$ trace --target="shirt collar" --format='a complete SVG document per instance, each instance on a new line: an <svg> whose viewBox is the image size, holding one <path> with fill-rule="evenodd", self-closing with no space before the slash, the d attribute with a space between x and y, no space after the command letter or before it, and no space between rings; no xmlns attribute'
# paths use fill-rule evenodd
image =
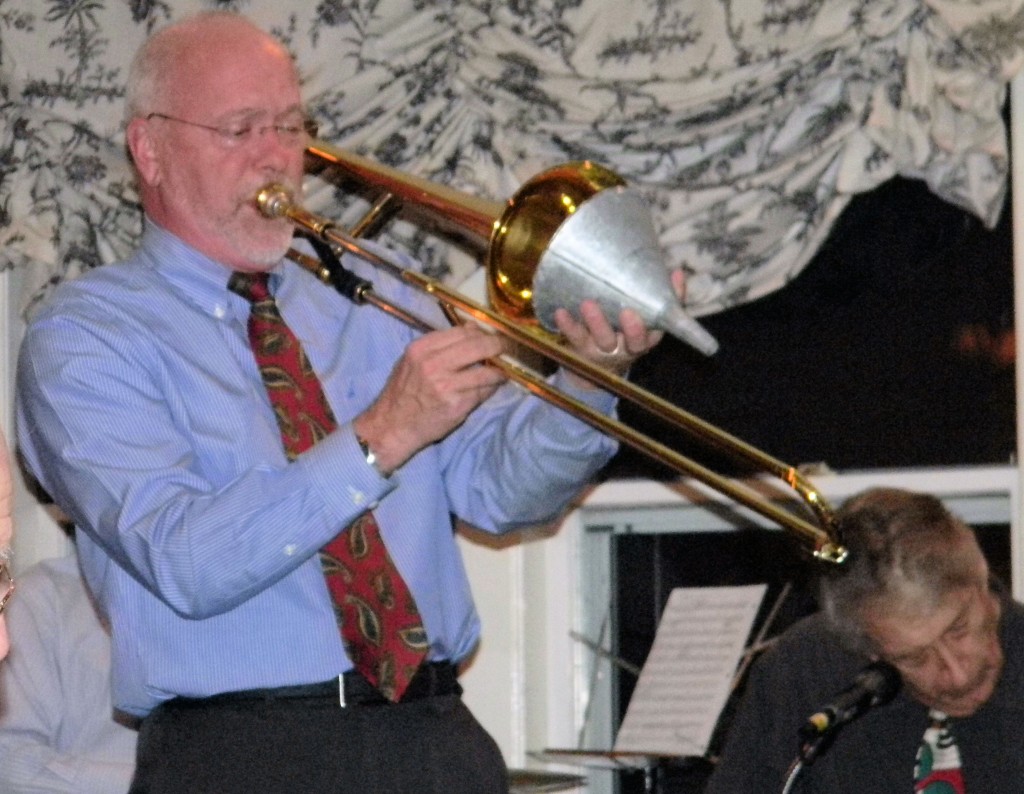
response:
<svg viewBox="0 0 1024 794"><path fill-rule="evenodd" d="M245 300L226 289L232 270L203 254L158 224L147 216L140 248L142 255L148 262L173 288L206 313L221 320L228 312L247 318L250 306ZM281 278L279 265L270 274L270 290L274 293Z"/></svg>

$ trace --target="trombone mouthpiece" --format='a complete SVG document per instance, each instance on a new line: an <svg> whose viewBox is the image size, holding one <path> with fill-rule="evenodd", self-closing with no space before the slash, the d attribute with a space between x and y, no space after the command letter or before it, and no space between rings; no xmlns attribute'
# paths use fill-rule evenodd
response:
<svg viewBox="0 0 1024 794"><path fill-rule="evenodd" d="M292 204L292 194L286 187L278 183L272 183L260 189L255 198L256 205L263 215L269 218L285 218L288 210Z"/></svg>

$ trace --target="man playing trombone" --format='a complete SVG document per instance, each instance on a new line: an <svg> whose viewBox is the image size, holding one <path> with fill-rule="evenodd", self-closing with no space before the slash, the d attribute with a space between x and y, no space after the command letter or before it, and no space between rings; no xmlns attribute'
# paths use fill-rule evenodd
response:
<svg viewBox="0 0 1024 794"><path fill-rule="evenodd" d="M142 718L135 792L505 792L507 773L498 748L458 698L457 666L478 643L479 623L453 533L451 515L495 534L550 520L608 460L616 445L580 420L512 387L487 361L503 353L501 338L470 325L421 334L372 307L351 304L283 256L293 240L289 222L262 216L253 198L269 182L299 193L308 128L295 67L285 47L239 16L220 12L190 17L151 36L133 62L126 93L127 144L136 169L147 222L139 250L125 262L102 267L60 287L27 332L19 364L18 423L20 445L30 470L78 527L78 549L86 579L113 626L114 705ZM560 310L559 328L580 356L620 373L660 338L627 309L614 330L594 303L582 302L579 322ZM440 308L396 279L372 273L364 261L345 262L390 298L440 319ZM561 370L553 376L559 387L603 413L614 410L614 397Z"/></svg>

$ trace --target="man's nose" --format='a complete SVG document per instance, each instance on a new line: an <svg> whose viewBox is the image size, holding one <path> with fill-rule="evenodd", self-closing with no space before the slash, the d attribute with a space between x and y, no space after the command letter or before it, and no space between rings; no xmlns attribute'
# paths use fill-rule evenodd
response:
<svg viewBox="0 0 1024 794"><path fill-rule="evenodd" d="M301 153L304 149L303 143L297 140L297 136L279 127L273 125L269 125L256 130L256 149L261 165L270 169L283 170L295 157L301 157Z"/></svg>
<svg viewBox="0 0 1024 794"><path fill-rule="evenodd" d="M970 678L969 665L966 659L951 650L940 645L938 649L938 657L948 684L953 687L961 687L967 684Z"/></svg>

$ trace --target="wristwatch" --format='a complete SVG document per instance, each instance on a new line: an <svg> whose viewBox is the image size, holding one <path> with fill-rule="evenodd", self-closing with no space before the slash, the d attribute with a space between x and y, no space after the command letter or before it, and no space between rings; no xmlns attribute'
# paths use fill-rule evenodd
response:
<svg viewBox="0 0 1024 794"><path fill-rule="evenodd" d="M381 469L376 456L366 440L356 433L356 440L361 451L368 465L374 469L379 476L386 479L389 476Z"/></svg>

